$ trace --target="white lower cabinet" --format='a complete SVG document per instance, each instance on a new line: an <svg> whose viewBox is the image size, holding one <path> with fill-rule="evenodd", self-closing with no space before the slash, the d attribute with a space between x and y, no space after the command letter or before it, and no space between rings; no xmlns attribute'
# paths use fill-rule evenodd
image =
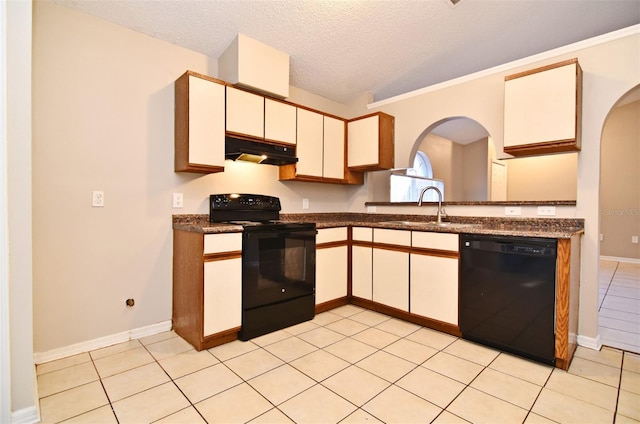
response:
<svg viewBox="0 0 640 424"><path fill-rule="evenodd" d="M458 324L458 259L417 254L411 254L410 261L410 313L419 315L444 322L456 325Z"/></svg>
<svg viewBox="0 0 640 424"><path fill-rule="evenodd" d="M390 246L390 248L373 248L373 286L372 301L409 312L409 249L411 245L411 232L403 230L380 229L376 228L373 232L373 244L382 244Z"/></svg>
<svg viewBox="0 0 640 424"><path fill-rule="evenodd" d="M316 253L316 305L322 303L347 296L348 246L339 246L330 248L318 249Z"/></svg>
<svg viewBox="0 0 640 424"><path fill-rule="evenodd" d="M351 260L352 268L352 273L351 277L352 283L352 296L372 301L372 288L373 256L371 244L373 240L373 229L364 227L352 227L352 256Z"/></svg>
<svg viewBox="0 0 640 424"><path fill-rule="evenodd" d="M316 305L329 301L347 297L348 275L348 248L347 243L348 235L346 227L331 228L319 229L316 239L316 244L317 248L316 253Z"/></svg>
<svg viewBox="0 0 640 424"><path fill-rule="evenodd" d="M397 251L373 248L373 286L372 301L408 312L409 308L409 253Z"/></svg>
<svg viewBox="0 0 640 424"><path fill-rule="evenodd" d="M372 300L372 289L373 255L371 247L357 246L352 246L352 294L353 296L368 300Z"/></svg>
<svg viewBox="0 0 640 424"><path fill-rule="evenodd" d="M203 335L206 336L241 326L241 319L242 303L241 299L242 263L241 258L228 259L205 262L204 267L204 304Z"/></svg>

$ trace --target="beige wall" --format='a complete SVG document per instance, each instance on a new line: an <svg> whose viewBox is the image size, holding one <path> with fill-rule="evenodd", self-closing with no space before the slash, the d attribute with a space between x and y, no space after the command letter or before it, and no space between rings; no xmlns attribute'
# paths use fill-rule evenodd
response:
<svg viewBox="0 0 640 424"><path fill-rule="evenodd" d="M284 212L302 212L302 197L311 199L309 212L345 210L349 188L341 186L277 181L277 167L228 161L226 173L209 175L174 173L173 168L174 96L173 81L188 69L215 76L214 62L205 56L48 2L38 1L34 7L33 82L33 182L34 284L34 352L44 352L150 325L171 320L172 214L206 213L209 193L253 192L281 197ZM346 107L293 88L291 99L334 114L346 114ZM105 208L91 208L91 190L104 190ZM171 209L172 192L184 192L184 209ZM131 310L125 307L126 298L134 298L137 304Z"/></svg>
<svg viewBox="0 0 640 424"><path fill-rule="evenodd" d="M505 160L507 167L507 198L512 201L529 200L576 200L577 192L577 176L578 154L573 153L551 155L517 158Z"/></svg>
<svg viewBox="0 0 640 424"><path fill-rule="evenodd" d="M557 208L569 215L585 219L585 231L582 241L579 341L593 347L597 345L598 326L597 321L599 253L599 207L600 143L603 126L610 109L622 95L640 82L640 36L636 28L615 39L608 39L596 44L564 48L535 57L526 59L526 64L508 67L474 78L465 78L410 95L372 105L372 111L383 111L396 117L395 140L396 167L407 166L402 161L409 157L412 150L428 129L436 123L448 117L467 117L476 121L485 128L494 142L499 153L503 150L503 112L504 76L576 57L584 71L582 117L582 150L578 157L577 207L568 210ZM375 182L376 174L369 177L369 185L352 194L350 205L354 211L361 210L360 201L376 197ZM447 208L448 214L476 215L503 214L503 209L486 207L466 208ZM395 211L394 207L386 208L377 207L379 212ZM531 212L527 208L523 208L523 214Z"/></svg>
<svg viewBox="0 0 640 424"><path fill-rule="evenodd" d="M462 200L469 201L484 201L489 200L488 195L488 176L490 159L489 158L489 152L488 139L485 138L463 146L463 159L464 163L463 170L463 182L464 192Z"/></svg>
<svg viewBox="0 0 640 424"><path fill-rule="evenodd" d="M640 101L613 108L604 128L602 140L600 193L601 233L603 237L601 244L601 255L622 258L640 259L640 244L632 244L632 236L640 236Z"/></svg>
<svg viewBox="0 0 640 424"><path fill-rule="evenodd" d="M433 177L444 181L445 192L444 197L446 201L460 200L464 193L464 186L461 177L464 165L463 152L463 147L460 145L445 138L432 134L428 134L419 145L418 149L427 155L431 163L433 171ZM387 192L387 197L383 199L387 202L389 198Z"/></svg>

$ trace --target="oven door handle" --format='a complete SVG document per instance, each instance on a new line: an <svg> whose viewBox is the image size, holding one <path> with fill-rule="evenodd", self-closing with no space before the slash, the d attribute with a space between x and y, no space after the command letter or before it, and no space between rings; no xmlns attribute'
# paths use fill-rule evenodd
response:
<svg viewBox="0 0 640 424"><path fill-rule="evenodd" d="M244 237L254 239L278 238L289 237L311 237L316 238L317 230L298 231L282 230L274 230L276 231L260 232L244 232Z"/></svg>

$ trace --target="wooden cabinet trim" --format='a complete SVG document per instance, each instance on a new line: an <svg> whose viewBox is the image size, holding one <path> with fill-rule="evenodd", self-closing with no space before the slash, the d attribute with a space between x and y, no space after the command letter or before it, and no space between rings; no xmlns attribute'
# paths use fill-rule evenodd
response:
<svg viewBox="0 0 640 424"><path fill-rule="evenodd" d="M174 230L173 235L174 252L173 257L173 281L172 324L173 330L196 348L200 348L203 329L204 295L204 267L202 254L204 247L204 239L202 234L185 231Z"/></svg>
<svg viewBox="0 0 640 424"><path fill-rule="evenodd" d="M568 367L577 347L577 325L578 305L577 298L571 298L578 296L579 284L579 236L575 236L570 239L558 239L556 281L556 324L555 347L556 367L566 370Z"/></svg>
<svg viewBox="0 0 640 424"><path fill-rule="evenodd" d="M574 152L579 150L575 139L568 139L562 140L555 141L555 140L529 144L526 145L503 147L504 152L516 156L523 156L543 154L547 154L569 152Z"/></svg>
<svg viewBox="0 0 640 424"><path fill-rule="evenodd" d="M349 246L349 242L346 240L342 241L334 241L323 243L318 244L316 245L316 249L326 249L336 247Z"/></svg>
<svg viewBox="0 0 640 424"><path fill-rule="evenodd" d="M546 71L560 67L569 65L574 64L578 64L579 68L578 59L576 58L572 58L567 60L552 64L547 65L529 70L514 74L505 76L505 81L507 81L519 78L537 73Z"/></svg>
<svg viewBox="0 0 640 424"><path fill-rule="evenodd" d="M242 251L230 251L232 252L227 252L213 253L205 254L203 258L204 262L208 262L226 260L231 259L242 258Z"/></svg>
<svg viewBox="0 0 640 424"><path fill-rule="evenodd" d="M427 248L413 247L410 249L410 253L413 254L427 256L431 256L447 258L458 259L460 258L459 252L446 250L435 249Z"/></svg>
<svg viewBox="0 0 640 424"><path fill-rule="evenodd" d="M373 246L372 247L376 249L394 251L407 253L411 253L411 247L407 246L397 245L393 244L379 243L373 242Z"/></svg>

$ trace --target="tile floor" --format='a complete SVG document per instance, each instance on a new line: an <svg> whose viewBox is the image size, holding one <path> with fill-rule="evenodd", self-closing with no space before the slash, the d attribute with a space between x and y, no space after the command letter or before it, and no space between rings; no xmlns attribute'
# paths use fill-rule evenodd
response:
<svg viewBox="0 0 640 424"><path fill-rule="evenodd" d="M37 371L41 415L43 423L229 423L242 422L265 423L372 423L376 422L395 423L521 423L625 423L640 422L640 355L605 347L600 352L579 348L568 372L525 360L448 335L349 305L317 315L315 319L247 342L235 342L198 352L172 331L39 365Z"/></svg>
<svg viewBox="0 0 640 424"><path fill-rule="evenodd" d="M599 317L599 332L602 344L633 352L640 353L640 264L601 260L600 265L600 277L599 286L600 294Z"/></svg>

